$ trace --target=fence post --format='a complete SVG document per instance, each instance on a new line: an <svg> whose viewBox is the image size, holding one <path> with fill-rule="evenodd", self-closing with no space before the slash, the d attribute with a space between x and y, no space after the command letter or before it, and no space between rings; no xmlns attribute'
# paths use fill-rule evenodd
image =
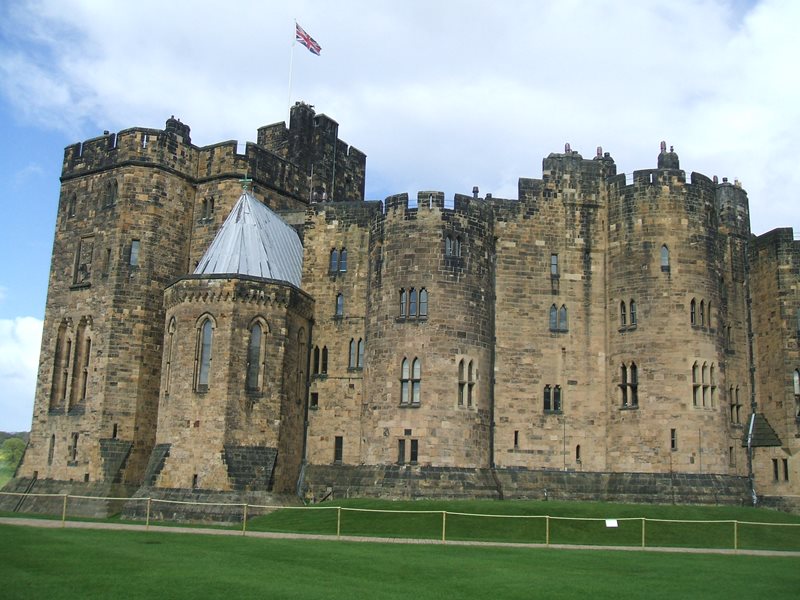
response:
<svg viewBox="0 0 800 600"><path fill-rule="evenodd" d="M62 513L62 528L66 527L65 526L66 515L67 505L67 501L68 495L64 494L63 500Z"/></svg>
<svg viewBox="0 0 800 600"><path fill-rule="evenodd" d="M446 511L442 511L443 520L442 521L442 544L446 543L446 516L447 512Z"/></svg>
<svg viewBox="0 0 800 600"><path fill-rule="evenodd" d="M340 538L341 515L341 514L341 506L337 507L337 539Z"/></svg>
<svg viewBox="0 0 800 600"><path fill-rule="evenodd" d="M147 498L146 513L146 530L149 531L150 520L151 508L151 498L149 497Z"/></svg>
<svg viewBox="0 0 800 600"><path fill-rule="evenodd" d="M247 516L248 510L248 504L246 503L244 504L243 513L243 518L242 535L244 536L246 533Z"/></svg>
<svg viewBox="0 0 800 600"><path fill-rule="evenodd" d="M548 514L546 517L546 545L550 545L550 518Z"/></svg>
<svg viewBox="0 0 800 600"><path fill-rule="evenodd" d="M734 550L738 550L738 520L734 520Z"/></svg>
<svg viewBox="0 0 800 600"><path fill-rule="evenodd" d="M646 518L642 517L642 524L641 543L641 547L645 549L646 543Z"/></svg>

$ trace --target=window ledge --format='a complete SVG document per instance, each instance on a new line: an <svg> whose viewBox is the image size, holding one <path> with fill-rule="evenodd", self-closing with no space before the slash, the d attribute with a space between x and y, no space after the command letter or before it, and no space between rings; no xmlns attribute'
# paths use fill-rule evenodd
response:
<svg viewBox="0 0 800 600"><path fill-rule="evenodd" d="M638 410L640 406L636 405L626 405L619 408L623 411L632 410Z"/></svg>
<svg viewBox="0 0 800 600"><path fill-rule="evenodd" d="M544 409L543 412L546 415L561 415L563 414L563 410L552 410Z"/></svg>
<svg viewBox="0 0 800 600"><path fill-rule="evenodd" d="M400 408L418 408L420 407L420 403L400 403Z"/></svg>
<svg viewBox="0 0 800 600"><path fill-rule="evenodd" d="M328 378L328 376L327 372L323 373L318 373L312 374L312 379L317 379L324 380Z"/></svg>
<svg viewBox="0 0 800 600"><path fill-rule="evenodd" d="M409 317L399 316L395 318L395 323L403 323L407 322L412 323L422 323L427 322L428 318L426 314L426 316L417 316Z"/></svg>
<svg viewBox="0 0 800 600"><path fill-rule="evenodd" d="M347 370L349 372L361 372L363 371L363 367L358 366L356 367L348 367Z"/></svg>
<svg viewBox="0 0 800 600"><path fill-rule="evenodd" d="M70 290L74 290L83 289L91 287L91 282L87 281L85 282L77 283L73 284L70 286Z"/></svg>

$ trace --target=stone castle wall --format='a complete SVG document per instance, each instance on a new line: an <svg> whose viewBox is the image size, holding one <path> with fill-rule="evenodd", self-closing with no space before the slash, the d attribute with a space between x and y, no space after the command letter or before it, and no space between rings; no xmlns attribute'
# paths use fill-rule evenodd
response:
<svg viewBox="0 0 800 600"><path fill-rule="evenodd" d="M797 488L793 369L798 367L796 335L797 250L784 231L751 242L747 198L741 187L681 171L675 152L662 150L657 168L619 176L608 152L588 160L568 148L544 159L542 179L520 179L517 201L427 192L389 197L382 203L363 203L365 155L338 139L338 123L300 103L293 108L289 128L281 122L258 129L258 144L193 146L188 126L170 118L164 130L133 128L66 148L31 441L18 475L55 482L140 484L151 490L293 492L299 483L316 492L327 487L435 495L437 486L487 498L553 484L572 473L575 497L629 484L657 497L667 477L724 487L746 473L747 459L741 441L753 390L748 328L754 328L758 405L782 443L756 452L757 484L775 496ZM263 279L189 276L227 217L243 177L252 178L254 194L297 228L305 247L301 290ZM212 384L197 388L198 328L206 316L214 321ZM263 369L258 389L247 389L248 341L255 321L264 324ZM689 491L683 497L710 497Z"/></svg>

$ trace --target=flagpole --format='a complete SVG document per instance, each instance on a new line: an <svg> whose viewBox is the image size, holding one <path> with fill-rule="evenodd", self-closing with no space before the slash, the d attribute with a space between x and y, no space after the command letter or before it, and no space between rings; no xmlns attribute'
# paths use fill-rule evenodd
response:
<svg viewBox="0 0 800 600"><path fill-rule="evenodd" d="M287 124L287 128L290 127L291 109L291 99L292 81L293 59L293 54L294 48L296 44L296 33L292 40L290 55L289 73L288 94L288 109ZM297 23L295 19L296 30L295 34L297 30Z"/></svg>

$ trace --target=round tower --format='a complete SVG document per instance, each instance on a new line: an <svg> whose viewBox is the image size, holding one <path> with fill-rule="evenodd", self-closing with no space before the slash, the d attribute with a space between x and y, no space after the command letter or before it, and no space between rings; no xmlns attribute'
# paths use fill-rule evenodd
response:
<svg viewBox="0 0 800 600"><path fill-rule="evenodd" d="M474 468L489 466L493 325L493 238L488 205L483 200L457 195L451 208L445 208L443 193L420 192L416 203L410 206L406 195L387 198L385 213L375 221L370 263L375 266L369 297L365 370L364 461L369 464L414 463L433 466Z"/></svg>
<svg viewBox="0 0 800 600"><path fill-rule="evenodd" d="M709 178L693 172L690 183L680 168L678 155L662 142L657 169L635 171L632 185L611 185L609 204L609 240L607 285L609 336L607 359L610 409L607 460L609 470L640 472L727 472L727 445L723 396L725 354L720 341L724 309L719 285L722 265L715 200L715 186Z"/></svg>

